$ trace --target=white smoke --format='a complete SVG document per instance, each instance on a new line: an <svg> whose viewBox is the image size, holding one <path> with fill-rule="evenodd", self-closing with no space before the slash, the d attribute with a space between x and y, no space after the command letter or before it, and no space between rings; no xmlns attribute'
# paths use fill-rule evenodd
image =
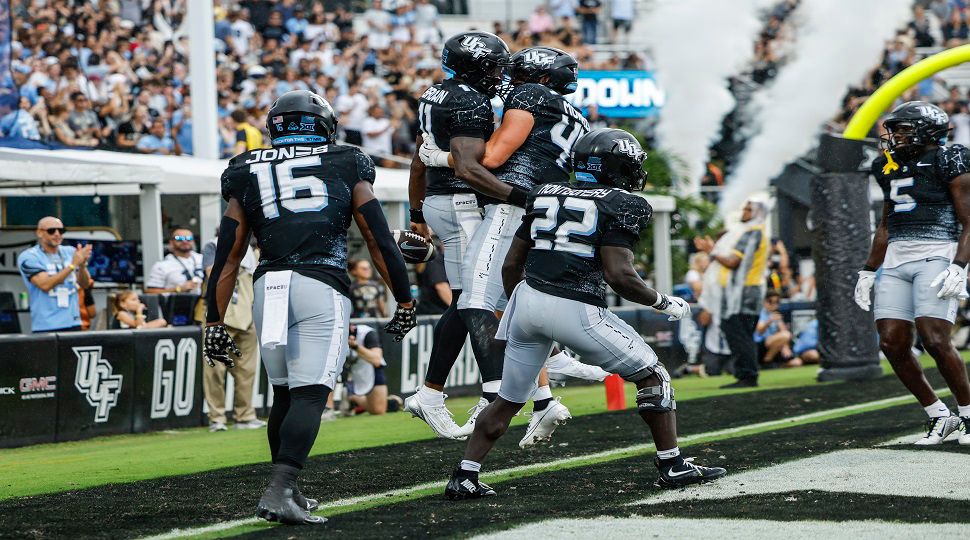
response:
<svg viewBox="0 0 970 540"><path fill-rule="evenodd" d="M728 89L728 78L740 72L753 56L754 44L763 25L762 10L775 4L779 0L655 0L649 13L637 21L635 40L649 45L652 50L658 76L667 98L657 129L660 144L685 160L689 182L680 189L685 193L696 193L709 153L709 147L719 134L723 117L732 110L736 102Z"/></svg>
<svg viewBox="0 0 970 540"><path fill-rule="evenodd" d="M810 150L816 142L820 127L838 113L844 93L849 86L859 84L881 57L885 44L911 16L912 0L803 0L794 14L800 24L796 29L796 41L787 64L782 67L776 79L752 102L752 106L762 108L753 115L760 129L749 141L737 167L728 179L720 201L722 212L737 209L749 195L766 189L771 178L779 174L786 164Z"/></svg>

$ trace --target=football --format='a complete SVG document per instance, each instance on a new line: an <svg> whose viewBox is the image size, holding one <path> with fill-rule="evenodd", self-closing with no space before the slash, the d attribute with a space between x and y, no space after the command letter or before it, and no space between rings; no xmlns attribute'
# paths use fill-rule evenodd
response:
<svg viewBox="0 0 970 540"><path fill-rule="evenodd" d="M406 262L413 264L421 263L429 261L434 258L436 253L433 244L421 236L409 230L393 230L392 232L395 240Z"/></svg>

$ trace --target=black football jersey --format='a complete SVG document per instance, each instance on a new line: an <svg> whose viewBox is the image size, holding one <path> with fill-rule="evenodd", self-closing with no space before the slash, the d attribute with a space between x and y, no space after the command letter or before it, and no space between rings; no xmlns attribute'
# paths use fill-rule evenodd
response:
<svg viewBox="0 0 970 540"><path fill-rule="evenodd" d="M581 182L575 185L564 183L550 183L539 186L529 194L523 223L516 235L533 244L526 261L526 281L535 289L554 295L601 307L607 307L605 300L606 286L603 274L600 250L601 246L618 246L633 249L652 214L652 208L646 200L623 190L594 183Z"/></svg>
<svg viewBox="0 0 970 540"><path fill-rule="evenodd" d="M347 233L352 217L352 190L359 181L374 182L375 168L371 159L357 148L332 144L315 145L297 145L255 150L241 154L232 159L222 177L222 194L225 199L236 198L241 204L260 249L260 263L254 275L254 280L267 271L291 270L326 283L345 295L349 294L349 280L347 276Z"/></svg>
<svg viewBox="0 0 970 540"><path fill-rule="evenodd" d="M496 177L507 183L530 191L538 184L568 181L572 169L570 162L570 151L575 141L590 130L587 119L558 93L540 84L527 83L515 87L506 98L504 108L505 113L514 109L520 109L531 113L535 122L528 138L509 158L505 163L493 171Z"/></svg>
<svg viewBox="0 0 970 540"><path fill-rule="evenodd" d="M957 242L962 226L956 216L950 191L950 181L957 176L970 172L970 150L960 145L942 147L926 152L918 158L891 166L885 156L881 156L873 161L872 172L884 194L884 204L889 205L887 223L890 242L897 241L944 241Z"/></svg>
<svg viewBox="0 0 970 540"><path fill-rule="evenodd" d="M450 151L450 141L452 137L471 137L486 140L491 136L493 129L493 111L488 97L466 85L453 80L446 80L441 83L431 86L424 92L419 101L418 112L421 131L430 136L438 147L446 151ZM454 169L447 167L432 167L427 169L426 195L444 195L458 193L473 193L473 189L455 175Z"/></svg>

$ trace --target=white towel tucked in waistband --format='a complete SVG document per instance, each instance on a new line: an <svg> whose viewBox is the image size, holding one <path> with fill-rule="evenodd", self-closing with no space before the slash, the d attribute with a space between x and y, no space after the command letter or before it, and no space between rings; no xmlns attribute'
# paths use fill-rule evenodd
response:
<svg viewBox="0 0 970 540"><path fill-rule="evenodd" d="M260 338L261 346L270 349L287 345L289 289L292 271L285 271L267 272L263 277L264 296L263 301L262 326Z"/></svg>

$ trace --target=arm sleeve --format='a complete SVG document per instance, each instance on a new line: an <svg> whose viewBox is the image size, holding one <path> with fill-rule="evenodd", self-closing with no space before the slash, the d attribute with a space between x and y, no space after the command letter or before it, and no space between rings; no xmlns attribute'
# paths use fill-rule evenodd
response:
<svg viewBox="0 0 970 540"><path fill-rule="evenodd" d="M410 283L407 270L403 256L395 243L378 200L373 199L359 207L358 211L366 222L369 229L375 240L384 260L391 282L391 289L396 301L400 303L410 302L412 298L410 290Z"/></svg>
<svg viewBox="0 0 970 540"><path fill-rule="evenodd" d="M450 132L452 137L469 137L486 139L492 126L493 118L493 112L490 103L486 97L480 94L468 92L461 97L450 118Z"/></svg>

